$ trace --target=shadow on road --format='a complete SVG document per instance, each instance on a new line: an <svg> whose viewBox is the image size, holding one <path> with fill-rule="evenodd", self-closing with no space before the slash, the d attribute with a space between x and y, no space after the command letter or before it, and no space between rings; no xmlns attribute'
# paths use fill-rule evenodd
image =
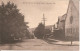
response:
<svg viewBox="0 0 80 51"><path fill-rule="evenodd" d="M56 43L60 41L51 40L47 39L43 40L49 44L57 45L66 46L78 46L80 45L72 44L74 45L68 44L63 44L65 43L59 44L60 43L56 44Z"/></svg>
<svg viewBox="0 0 80 51"><path fill-rule="evenodd" d="M5 42L0 43L0 46L5 46L9 44L10 48L10 50L13 45L12 44L16 45L14 44L24 42L23 40L17 40L17 41Z"/></svg>
<svg viewBox="0 0 80 51"><path fill-rule="evenodd" d="M10 44L9 46L9 50L12 50L13 46L13 45Z"/></svg>
<svg viewBox="0 0 80 51"><path fill-rule="evenodd" d="M80 45L76 45L66 44L57 44L49 42L47 42L47 43L55 45L67 46L78 46Z"/></svg>

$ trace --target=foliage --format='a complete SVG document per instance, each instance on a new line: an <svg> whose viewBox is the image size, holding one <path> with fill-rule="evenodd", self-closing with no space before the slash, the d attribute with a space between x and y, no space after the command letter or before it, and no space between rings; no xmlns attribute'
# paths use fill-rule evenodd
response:
<svg viewBox="0 0 80 51"><path fill-rule="evenodd" d="M52 32L48 29L44 29L46 28L44 26L41 22L35 30L34 33L36 37L41 39L44 38L45 38L45 36L50 34Z"/></svg>
<svg viewBox="0 0 80 51"><path fill-rule="evenodd" d="M41 39L42 37L43 39L44 33L44 25L41 23L40 22L38 26L35 30L34 33L36 37Z"/></svg>
<svg viewBox="0 0 80 51"><path fill-rule="evenodd" d="M51 32L51 30L49 29L45 29L45 34L50 34Z"/></svg>
<svg viewBox="0 0 80 51"><path fill-rule="evenodd" d="M0 28L1 40L4 41L8 41L9 40L10 42L10 38L12 41L12 39L17 38L21 38L25 36L27 34L28 36L29 30L28 32L27 27L24 21L24 16L18 11L20 10L16 8L18 7L13 3L8 2L7 4L4 4L3 1L1 6L0 4Z"/></svg>

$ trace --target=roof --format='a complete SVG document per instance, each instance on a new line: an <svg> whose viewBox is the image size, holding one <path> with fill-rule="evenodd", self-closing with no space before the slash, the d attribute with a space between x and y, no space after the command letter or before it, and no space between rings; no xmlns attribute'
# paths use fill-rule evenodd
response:
<svg viewBox="0 0 80 51"><path fill-rule="evenodd" d="M61 21L65 20L63 21L65 21L67 14L64 14L62 17Z"/></svg>
<svg viewBox="0 0 80 51"><path fill-rule="evenodd" d="M59 21L65 21L66 17L66 14L65 14L62 16L58 17Z"/></svg>
<svg viewBox="0 0 80 51"><path fill-rule="evenodd" d="M54 26L52 25L48 25L44 27L47 29L48 28L52 28Z"/></svg>
<svg viewBox="0 0 80 51"><path fill-rule="evenodd" d="M78 12L79 10L79 0L70 0L69 3L70 5L70 3L75 7Z"/></svg>
<svg viewBox="0 0 80 51"><path fill-rule="evenodd" d="M74 4L78 11L79 11L79 0L72 0Z"/></svg>

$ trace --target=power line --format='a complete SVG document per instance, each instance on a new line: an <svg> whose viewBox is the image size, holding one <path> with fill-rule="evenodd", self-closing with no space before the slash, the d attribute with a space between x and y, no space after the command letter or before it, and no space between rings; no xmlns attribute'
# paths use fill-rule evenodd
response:
<svg viewBox="0 0 80 51"><path fill-rule="evenodd" d="M23 2L23 4L56 4L53 2Z"/></svg>

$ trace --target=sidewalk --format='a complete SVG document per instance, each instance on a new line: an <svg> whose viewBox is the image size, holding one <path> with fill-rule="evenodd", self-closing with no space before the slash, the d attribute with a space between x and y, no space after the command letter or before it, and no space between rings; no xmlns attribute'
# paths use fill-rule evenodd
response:
<svg viewBox="0 0 80 51"><path fill-rule="evenodd" d="M72 41L72 45L71 45L71 41L62 41L54 39L50 39L50 37L47 42L51 44L60 45L73 46L79 46L80 41L79 43L79 41Z"/></svg>

